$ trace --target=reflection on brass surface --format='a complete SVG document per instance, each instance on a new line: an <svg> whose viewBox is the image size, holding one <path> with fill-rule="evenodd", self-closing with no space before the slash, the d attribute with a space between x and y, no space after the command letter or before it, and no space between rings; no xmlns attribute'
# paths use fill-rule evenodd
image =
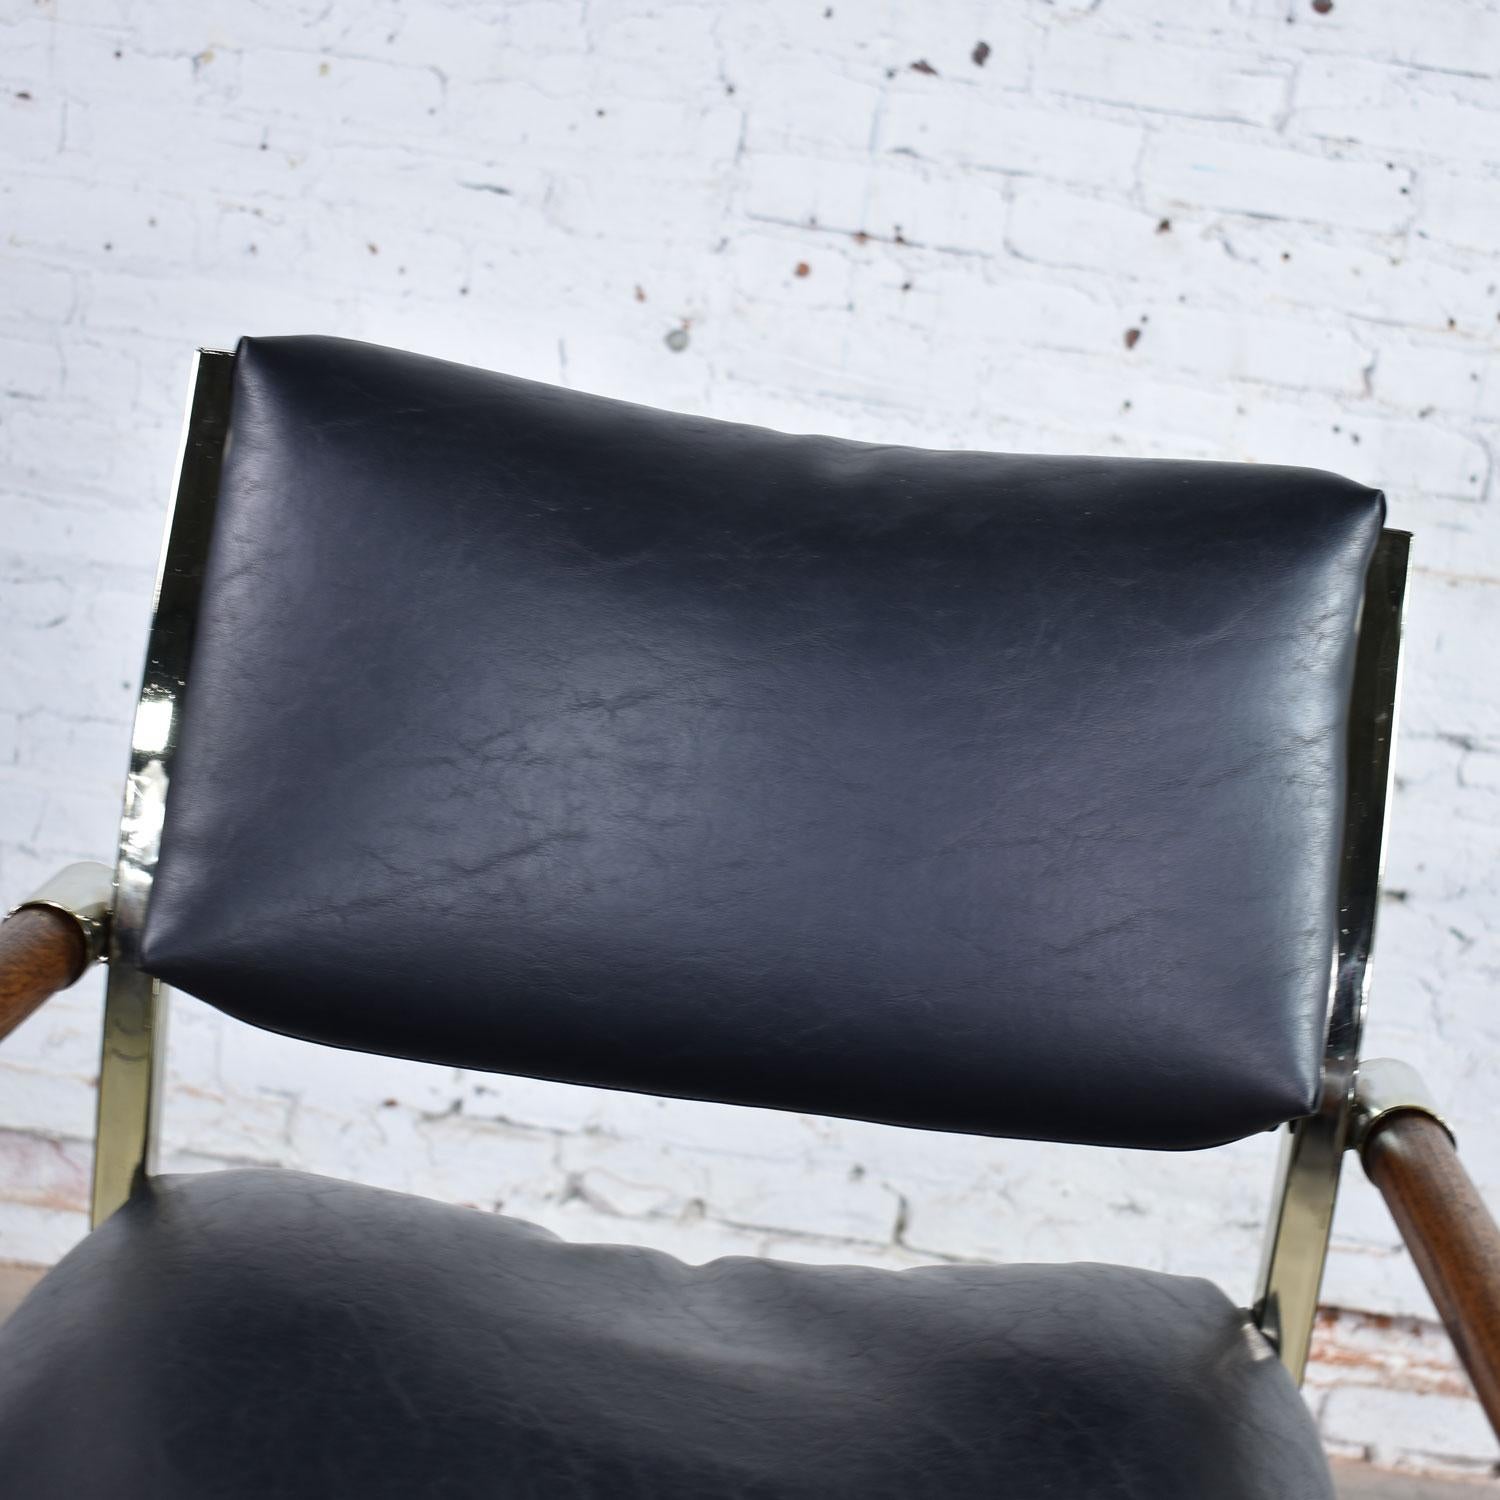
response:
<svg viewBox="0 0 1500 1500"><path fill-rule="evenodd" d="M134 723L131 759L120 828L103 1031L91 1216L95 1227L124 1203L135 1186L152 1170L159 1109L160 1068L166 1017L162 987L138 967L140 933L155 871L217 493L228 417L232 355L201 350L196 358L169 525L158 576L142 686Z"/></svg>
<svg viewBox="0 0 1500 1500"><path fill-rule="evenodd" d="M1276 1346L1283 1363L1299 1383L1305 1369L1327 1252L1343 1154L1349 1145L1358 1053L1365 1013L1388 808L1399 683L1401 620L1410 544L1408 533L1386 530L1377 545L1363 600L1348 733L1347 794L1339 889L1339 935L1334 964L1321 1100L1317 1112L1286 1127L1257 1289L1256 1322Z"/></svg>

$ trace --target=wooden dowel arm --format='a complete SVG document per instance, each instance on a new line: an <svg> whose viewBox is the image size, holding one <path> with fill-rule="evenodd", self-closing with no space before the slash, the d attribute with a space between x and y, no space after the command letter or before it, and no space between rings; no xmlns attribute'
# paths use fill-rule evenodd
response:
<svg viewBox="0 0 1500 1500"><path fill-rule="evenodd" d="M1423 1103L1396 1104L1373 1116L1359 1137L1359 1150L1367 1174L1382 1193L1494 1429L1500 1436L1500 1231L1462 1165L1447 1127Z"/></svg>
<svg viewBox="0 0 1500 1500"><path fill-rule="evenodd" d="M112 880L107 867L94 864L69 865L0 923L0 1041L18 1026L52 995L76 981L92 961L105 955Z"/></svg>
<svg viewBox="0 0 1500 1500"><path fill-rule="evenodd" d="M76 923L60 912L46 908L29 907L20 909L0 923L0 1040L6 1036L35 1011L49 996L73 983L87 967L84 939Z"/></svg>

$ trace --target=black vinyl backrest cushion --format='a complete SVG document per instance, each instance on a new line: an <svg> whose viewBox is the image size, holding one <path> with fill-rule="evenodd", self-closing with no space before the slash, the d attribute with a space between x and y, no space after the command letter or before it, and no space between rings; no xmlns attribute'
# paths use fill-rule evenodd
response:
<svg viewBox="0 0 1500 1500"><path fill-rule="evenodd" d="M922 451L800 436L675 415L343 340L248 339L237 353L229 446L142 961L151 972L249 1022L335 1045L561 1080L982 1133L1165 1147L1218 1143L1310 1111L1315 1100L1334 946L1348 700L1361 589L1384 513L1380 494L1321 472L1262 466Z"/></svg>

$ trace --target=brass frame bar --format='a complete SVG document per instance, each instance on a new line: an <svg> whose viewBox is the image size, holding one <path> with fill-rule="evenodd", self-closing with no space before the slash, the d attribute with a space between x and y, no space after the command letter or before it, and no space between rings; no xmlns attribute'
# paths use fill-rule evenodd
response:
<svg viewBox="0 0 1500 1500"><path fill-rule="evenodd" d="M196 355L168 528L158 573L142 686L135 717L115 873L115 903L110 932L90 1221L96 1227L122 1205L153 1168L160 1107L160 1077L166 1018L165 998L160 983L139 969L139 939L156 864L208 549L217 502L220 468L226 438L233 356L201 349Z"/></svg>
<svg viewBox="0 0 1500 1500"><path fill-rule="evenodd" d="M1346 806L1339 888L1339 924L1320 1103L1316 1113L1288 1125L1284 1136L1257 1288L1253 1317L1299 1384L1306 1367L1330 1237L1343 1155L1351 1140L1351 1126L1387 824L1399 687L1402 614L1411 538L1408 533L1386 529L1381 535L1367 580L1361 615L1348 733Z"/></svg>

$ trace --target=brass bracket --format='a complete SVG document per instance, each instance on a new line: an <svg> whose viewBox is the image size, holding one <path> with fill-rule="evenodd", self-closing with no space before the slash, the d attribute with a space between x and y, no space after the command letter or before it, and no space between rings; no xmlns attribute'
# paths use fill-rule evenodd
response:
<svg viewBox="0 0 1500 1500"><path fill-rule="evenodd" d="M59 871L29 897L16 905L7 916L32 907L54 910L72 919L80 930L88 963L103 961L107 954L114 899L114 873L103 863L87 861L70 864Z"/></svg>
<svg viewBox="0 0 1500 1500"><path fill-rule="evenodd" d="M1361 1153L1378 1125L1390 1116L1402 1113L1418 1113L1426 1116L1439 1125L1456 1145L1456 1138L1451 1127L1440 1113L1430 1092L1415 1068L1398 1059L1376 1058L1361 1061L1355 1083L1349 1134L1349 1147Z"/></svg>

